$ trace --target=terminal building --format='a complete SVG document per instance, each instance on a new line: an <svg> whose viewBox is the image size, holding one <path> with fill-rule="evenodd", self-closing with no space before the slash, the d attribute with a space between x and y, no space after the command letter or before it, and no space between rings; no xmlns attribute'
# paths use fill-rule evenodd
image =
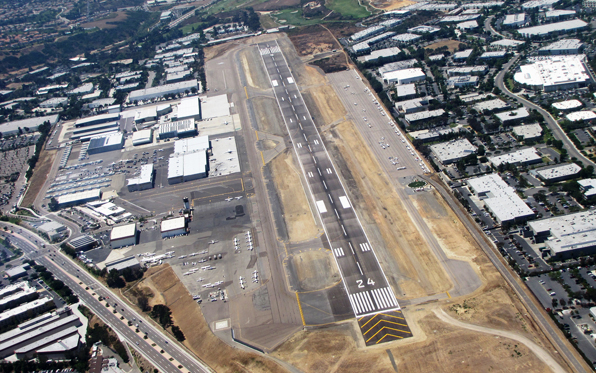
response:
<svg viewBox="0 0 596 373"><path fill-rule="evenodd" d="M459 139L433 145L430 146L432 152L436 158L438 160L444 165L456 162L460 159L464 158L469 155L476 153L477 147L470 143L468 139Z"/></svg>
<svg viewBox="0 0 596 373"><path fill-rule="evenodd" d="M182 216L175 218L161 221L161 232L162 238L164 238L182 235L187 233L186 226L186 218Z"/></svg>
<svg viewBox="0 0 596 373"><path fill-rule="evenodd" d="M122 149L124 144L124 135L120 132L117 132L109 134L101 135L90 139L88 148L87 153L91 155L106 152L118 150Z"/></svg>
<svg viewBox="0 0 596 373"><path fill-rule="evenodd" d="M535 148L529 147L505 154L488 158L491 164L496 167L506 164L517 165L527 165L534 164L542 162L542 157Z"/></svg>
<svg viewBox="0 0 596 373"><path fill-rule="evenodd" d="M513 127L512 130L519 140L530 141L537 140L541 138L542 134L542 127L537 123L533 123L535 124L530 124L518 126Z"/></svg>
<svg viewBox="0 0 596 373"><path fill-rule="evenodd" d="M592 255L596 253L596 211L591 210L587 211L554 217L530 222L528 225L537 243L544 242L543 256L549 256L556 259L566 259L586 255Z"/></svg>
<svg viewBox="0 0 596 373"><path fill-rule="evenodd" d="M535 213L532 210L517 194L515 189L511 187L497 174L490 174L485 176L467 180L468 187L483 203L486 210L490 212L498 223L502 225L516 224L526 221L535 217Z"/></svg>
<svg viewBox="0 0 596 373"><path fill-rule="evenodd" d="M136 223L132 223L124 225L121 226L113 227L111 232L110 239L111 246L113 249L122 247L135 245L137 241L137 234Z"/></svg>
<svg viewBox="0 0 596 373"><path fill-rule="evenodd" d="M590 77L585 65L585 55L573 55L569 56L553 56L548 58L542 57L535 59L527 59L534 62L532 64L520 66L520 72L514 73L514 79L521 84L524 85L543 89L545 92L572 89L584 86L591 81Z"/></svg>
<svg viewBox="0 0 596 373"><path fill-rule="evenodd" d="M570 163L568 164L563 164L552 167L543 168L539 169L531 170L529 173L538 178L545 183L548 184L570 179L575 178L582 169L580 166L574 163Z"/></svg>
<svg viewBox="0 0 596 373"><path fill-rule="evenodd" d="M140 173L137 177L128 179L128 188L129 192L144 190L153 188L154 174L154 166L151 162L151 164L141 165Z"/></svg>

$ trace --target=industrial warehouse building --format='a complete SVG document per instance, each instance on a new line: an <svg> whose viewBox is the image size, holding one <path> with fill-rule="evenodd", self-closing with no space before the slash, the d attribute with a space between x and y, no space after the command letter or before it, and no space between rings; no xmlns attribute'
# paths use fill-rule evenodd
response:
<svg viewBox="0 0 596 373"><path fill-rule="evenodd" d="M193 96L191 97L183 98L178 106L178 110L176 116L178 121L189 120L187 119L200 120L201 118L201 113L200 102L198 96Z"/></svg>
<svg viewBox="0 0 596 373"><path fill-rule="evenodd" d="M521 84L542 89L546 92L571 89L580 87L588 84L591 80L585 65L585 55L573 55L569 56L554 56L546 58L542 57L535 59L529 58L528 61L534 61L532 64L520 66L520 72L514 73L514 79Z"/></svg>
<svg viewBox="0 0 596 373"><path fill-rule="evenodd" d="M556 259L564 259L576 257L582 255L592 255L596 253L596 211L589 211L576 213L530 222L528 225L537 243L542 242L546 243L543 252L543 256L550 256Z"/></svg>
<svg viewBox="0 0 596 373"><path fill-rule="evenodd" d="M152 143L153 139L153 131L150 127L149 129L140 130L133 133L132 140L133 146L137 146L145 144Z"/></svg>
<svg viewBox="0 0 596 373"><path fill-rule="evenodd" d="M109 114L104 114L82 118L76 121L75 122L75 127L78 128L90 126L104 123L118 121L120 118L120 113L107 113Z"/></svg>
<svg viewBox="0 0 596 373"><path fill-rule="evenodd" d="M570 179L575 177L582 169L580 166L574 163L570 163L568 164L563 164L552 167L548 167L539 169L531 170L530 173L544 182L548 184L561 181Z"/></svg>
<svg viewBox="0 0 596 373"><path fill-rule="evenodd" d="M470 143L468 139L460 139L437 144L435 144L430 146L432 152L436 158L438 160L444 165L452 163L471 154L475 154L477 150L477 147Z"/></svg>
<svg viewBox="0 0 596 373"><path fill-rule="evenodd" d="M105 267L108 272L114 269L121 273L124 269L136 270L140 269L140 263L138 259L134 255L132 256L126 257L118 260L109 262L105 264Z"/></svg>
<svg viewBox="0 0 596 373"><path fill-rule="evenodd" d="M584 44L578 39L562 39L557 41L539 49L538 53L541 55L569 55L578 54L582 51Z"/></svg>
<svg viewBox="0 0 596 373"><path fill-rule="evenodd" d="M140 170L140 174L136 177L127 180L128 184L128 189L130 192L144 190L153 188L154 170L154 166L151 162L151 164L142 165Z"/></svg>
<svg viewBox="0 0 596 373"><path fill-rule="evenodd" d="M486 210L490 212L498 223L503 225L523 222L535 217L535 213L528 206L517 194L515 189L511 187L497 174L491 174L484 176L467 180L468 187L483 203Z"/></svg>
<svg viewBox="0 0 596 373"><path fill-rule="evenodd" d="M96 136L117 132L119 129L120 125L118 121L108 122L100 124L93 125L80 128L74 130L71 135L71 139L74 140L80 139L82 141L87 141Z"/></svg>
<svg viewBox="0 0 596 373"><path fill-rule="evenodd" d="M88 148L87 153L91 155L110 151L119 150L123 148L124 142L124 138L122 132L117 132L98 136L90 139Z"/></svg>
<svg viewBox="0 0 596 373"><path fill-rule="evenodd" d="M500 166L501 164L522 165L528 165L542 162L542 157L535 148L531 147L522 149L509 153L491 157L488 158L491 164L496 167Z"/></svg>
<svg viewBox="0 0 596 373"><path fill-rule="evenodd" d="M26 119L8 122L0 124L0 132L5 137L19 134L19 129L24 132L33 132L37 131L38 127L44 123L49 122L52 126L56 124L59 119L59 115L50 115L52 116L38 117L34 117Z"/></svg>
<svg viewBox="0 0 596 373"><path fill-rule="evenodd" d="M207 153L210 148L210 144L208 136L198 136L200 137L189 138L176 141L174 145L174 152L169 159L168 172L168 180L169 184L173 184L195 180L201 178L207 177L208 167L208 160Z"/></svg>
<svg viewBox="0 0 596 373"><path fill-rule="evenodd" d="M517 139L522 139L525 141L530 141L539 139L542 135L542 127L537 123L533 123L535 124L530 124L518 126L512 128L513 133L519 138Z"/></svg>
<svg viewBox="0 0 596 373"><path fill-rule="evenodd" d="M551 34L566 33L571 31L580 30L586 27L589 24L580 19L574 19L572 20L547 24L532 27L522 28L517 31L524 37L529 38L536 36L540 37L545 36Z"/></svg>
<svg viewBox="0 0 596 373"><path fill-rule="evenodd" d="M426 76L421 68L409 68L390 72L382 74L382 79L387 81L387 82L399 84L405 84L412 83L425 80Z"/></svg>
<svg viewBox="0 0 596 373"><path fill-rule="evenodd" d="M77 205L97 200L101 198L101 189L93 189L87 191L72 193L56 197L56 199L60 208Z"/></svg>
<svg viewBox="0 0 596 373"><path fill-rule="evenodd" d="M163 97L167 95L184 93L188 91L190 93L193 89L198 90L197 80L193 79L176 83L162 85L162 86L153 87L145 89L137 90L130 92L127 99L127 102L131 103L135 101L149 100L154 98Z"/></svg>
<svg viewBox="0 0 596 373"><path fill-rule="evenodd" d="M196 136L198 132L196 126L194 119L188 119L184 120L165 123L160 125L159 128L158 136L160 140L177 137L182 138L180 137Z"/></svg>
<svg viewBox="0 0 596 373"><path fill-rule="evenodd" d="M98 241L92 237L87 235L83 235L83 236L78 237L71 240L67 243L68 246L74 250L78 252L82 251L86 251L91 249L98 245Z"/></svg>
<svg viewBox="0 0 596 373"><path fill-rule="evenodd" d="M186 234L186 221L185 217L181 216L181 217L161 221L161 232L162 238L177 236L181 235Z"/></svg>
<svg viewBox="0 0 596 373"><path fill-rule="evenodd" d="M64 359L68 355L77 351L80 345L80 336L77 328L82 325L77 316L72 314L71 309L67 307L56 311L44 314L26 322L19 324L16 328L0 334L0 358L6 358L16 353L16 358L28 358L35 354L51 359L58 360Z"/></svg>
<svg viewBox="0 0 596 373"><path fill-rule="evenodd" d="M124 225L121 226L113 227L111 232L110 239L111 246L113 249L122 247L127 246L135 245L137 238L137 232L136 223L133 223Z"/></svg>

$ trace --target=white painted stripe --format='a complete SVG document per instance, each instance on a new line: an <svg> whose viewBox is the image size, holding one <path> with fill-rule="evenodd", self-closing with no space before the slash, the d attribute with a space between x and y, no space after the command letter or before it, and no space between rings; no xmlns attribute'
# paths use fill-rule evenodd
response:
<svg viewBox="0 0 596 373"><path fill-rule="evenodd" d="M390 305L389 301L386 297L385 293L381 290L383 289L378 289L378 293L381 299L382 299L384 304L384 308L386 308L390 307Z"/></svg>
<svg viewBox="0 0 596 373"><path fill-rule="evenodd" d="M340 219L340 217L337 210L335 208L334 210L338 219Z"/></svg>
<svg viewBox="0 0 596 373"><path fill-rule="evenodd" d="M303 114L303 119L306 120L306 118Z"/></svg>
<svg viewBox="0 0 596 373"><path fill-rule="evenodd" d="M352 296L348 293L348 295L350 303L356 314L358 314L357 309L356 311L356 306L353 299L352 300Z"/></svg>
<svg viewBox="0 0 596 373"><path fill-rule="evenodd" d="M317 168L319 175L322 176L321 172L319 168Z"/></svg>
<svg viewBox="0 0 596 373"><path fill-rule="evenodd" d="M360 262L356 262L358 267L361 274L362 276L363 274L360 264L358 263Z"/></svg>
<svg viewBox="0 0 596 373"><path fill-rule="evenodd" d="M298 122L299 126L301 129L302 131L303 129L303 128L300 122Z"/></svg>
<svg viewBox="0 0 596 373"><path fill-rule="evenodd" d="M357 293L356 295L361 302L363 306L365 312L371 311L370 310L369 305L367 303L365 297L361 294L363 293Z"/></svg>
<svg viewBox="0 0 596 373"><path fill-rule="evenodd" d="M315 145L318 145L319 144L318 140L315 139L314 142Z"/></svg>
<svg viewBox="0 0 596 373"><path fill-rule="evenodd" d="M374 310L375 309L374 304L372 301L368 291L363 295L367 298L369 305L370 303L371 309L372 310Z"/></svg>
<svg viewBox="0 0 596 373"><path fill-rule="evenodd" d="M394 305L393 306L397 305L397 303L391 291L387 288L383 288L382 290L386 295L389 301L390 305Z"/></svg>
<svg viewBox="0 0 596 373"><path fill-rule="evenodd" d="M327 190L328 189L326 184L325 181L322 181L325 189Z"/></svg>
<svg viewBox="0 0 596 373"><path fill-rule="evenodd" d="M300 148L302 148L302 144L301 143L297 143L297 147Z"/></svg>
<svg viewBox="0 0 596 373"><path fill-rule="evenodd" d="M365 305L364 300L361 298L359 293L358 293L354 295L355 299L357 299L359 303L360 307L362 311L362 312L366 312L367 309Z"/></svg>
<svg viewBox="0 0 596 373"><path fill-rule="evenodd" d="M332 174L332 170L329 168L327 168L327 172L328 174Z"/></svg>
<svg viewBox="0 0 596 373"><path fill-rule="evenodd" d="M292 124L293 122L293 120L291 118L289 119Z"/></svg>
<svg viewBox="0 0 596 373"><path fill-rule="evenodd" d="M317 162L314 156L312 156L314 162L316 165Z"/></svg>
<svg viewBox="0 0 596 373"><path fill-rule="evenodd" d="M353 295L350 295L351 300L352 299L356 309L356 313L358 314L362 313L361 308L361 306L358 299Z"/></svg>
<svg viewBox="0 0 596 373"><path fill-rule="evenodd" d="M312 152L312 149L310 145L308 145L309 151Z"/></svg>
<svg viewBox="0 0 596 373"><path fill-rule="evenodd" d="M372 292L372 294L376 304L377 304L378 308L386 308L381 302L376 292L377 289L373 289Z"/></svg>
<svg viewBox="0 0 596 373"><path fill-rule="evenodd" d="M325 207L324 201L320 200L315 202L317 203L316 204L318 209L321 214L327 212L326 205Z"/></svg>
<svg viewBox="0 0 596 373"><path fill-rule="evenodd" d="M348 242L349 245L352 253L353 254L355 255L354 249L353 248L351 242Z"/></svg>
<svg viewBox="0 0 596 373"><path fill-rule="evenodd" d="M305 141L309 142L308 141L307 138L304 132L303 134Z"/></svg>
<svg viewBox="0 0 596 373"><path fill-rule="evenodd" d="M332 198L330 194L328 194L328 196L330 200L331 203L333 204L334 203Z"/></svg>
<svg viewBox="0 0 596 373"><path fill-rule="evenodd" d="M350 208L351 206L347 197L345 196L340 196L339 199L341 203L343 208Z"/></svg>
<svg viewBox="0 0 596 373"><path fill-rule="evenodd" d="M399 306L399 305L394 293L393 292L390 288L387 288L387 289L390 294L392 301L393 299L393 303L395 306Z"/></svg>
<svg viewBox="0 0 596 373"><path fill-rule="evenodd" d="M345 229L343 225L341 225L343 231L345 236L347 236L346 230Z"/></svg>
<svg viewBox="0 0 596 373"><path fill-rule="evenodd" d="M312 172L308 172L308 176L312 178L314 176Z"/></svg>

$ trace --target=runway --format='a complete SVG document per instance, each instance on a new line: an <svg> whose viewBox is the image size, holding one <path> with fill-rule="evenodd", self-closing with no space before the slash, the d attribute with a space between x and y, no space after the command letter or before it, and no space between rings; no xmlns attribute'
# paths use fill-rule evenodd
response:
<svg viewBox="0 0 596 373"><path fill-rule="evenodd" d="M276 41L257 44L258 48L295 151L328 240L341 274L353 312L358 317L401 309L386 278L370 243L355 212L309 112L281 50Z"/></svg>

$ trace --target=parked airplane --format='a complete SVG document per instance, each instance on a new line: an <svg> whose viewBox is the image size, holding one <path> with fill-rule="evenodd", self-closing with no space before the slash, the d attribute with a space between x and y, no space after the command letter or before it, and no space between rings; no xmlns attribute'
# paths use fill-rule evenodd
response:
<svg viewBox="0 0 596 373"><path fill-rule="evenodd" d="M229 197L224 200L228 202L229 202L233 200L233 198L231 197Z"/></svg>
<svg viewBox="0 0 596 373"><path fill-rule="evenodd" d="M201 278L197 279L197 282L201 282L205 280L204 278L200 277Z"/></svg>
<svg viewBox="0 0 596 373"><path fill-rule="evenodd" d="M234 198L237 200L239 200L243 198L243 196L238 196Z"/></svg>

